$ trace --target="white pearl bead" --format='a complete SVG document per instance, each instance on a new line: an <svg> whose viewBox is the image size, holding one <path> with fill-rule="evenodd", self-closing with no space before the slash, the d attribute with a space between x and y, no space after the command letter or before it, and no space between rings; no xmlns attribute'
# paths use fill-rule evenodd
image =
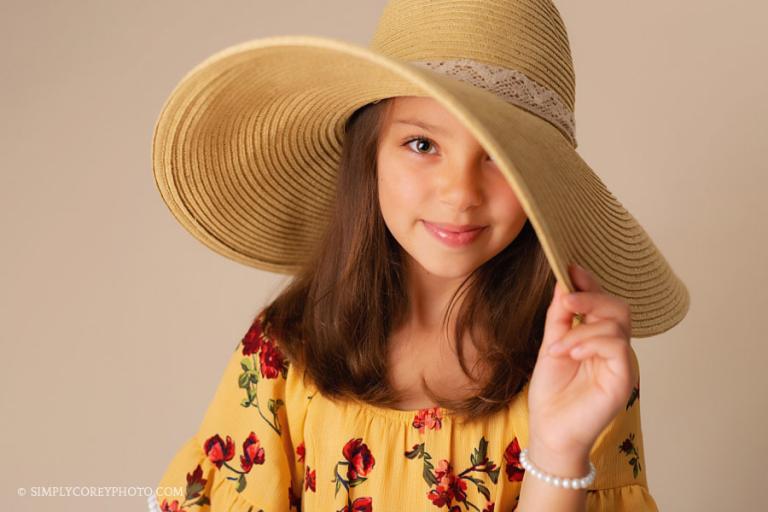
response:
<svg viewBox="0 0 768 512"><path fill-rule="evenodd" d="M594 480L596 473L596 469L593 463L589 460L590 471L587 476L580 478L563 478L550 475L536 467L527 457L527 447L520 452L520 462L524 469L543 481L554 486L569 489L586 489Z"/></svg>

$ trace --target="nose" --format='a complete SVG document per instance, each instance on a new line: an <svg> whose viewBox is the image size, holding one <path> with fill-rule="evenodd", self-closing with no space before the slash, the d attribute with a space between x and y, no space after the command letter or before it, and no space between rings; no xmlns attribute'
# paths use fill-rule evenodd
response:
<svg viewBox="0 0 768 512"><path fill-rule="evenodd" d="M440 201L448 205L456 211L464 211L478 205L482 202L483 190L481 179L480 166L476 161L461 163L448 163L438 174L438 193Z"/></svg>

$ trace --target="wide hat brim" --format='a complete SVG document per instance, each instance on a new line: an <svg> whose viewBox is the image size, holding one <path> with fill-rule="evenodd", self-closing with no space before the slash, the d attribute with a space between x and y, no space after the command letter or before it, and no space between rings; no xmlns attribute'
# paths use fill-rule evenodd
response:
<svg viewBox="0 0 768 512"><path fill-rule="evenodd" d="M288 35L257 39L226 48L204 60L183 77L167 99L156 122L152 150L154 178L163 199L179 222L207 247L235 261L267 271L291 274L299 269L325 229L335 197L335 178L343 141L345 120L359 107L378 99L396 96L430 96L467 127L500 168L526 212L557 279L574 292L567 265L575 262L591 270L606 291L629 302L633 337L648 337L668 330L682 320L689 309L689 292L646 232L577 153L570 141L552 124L486 90L348 42L318 36Z"/></svg>

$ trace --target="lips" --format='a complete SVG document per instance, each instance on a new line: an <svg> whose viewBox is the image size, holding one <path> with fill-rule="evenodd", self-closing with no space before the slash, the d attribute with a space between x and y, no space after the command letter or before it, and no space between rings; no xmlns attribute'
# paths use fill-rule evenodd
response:
<svg viewBox="0 0 768 512"><path fill-rule="evenodd" d="M444 223L440 223L424 221L426 223L436 227L442 230L455 233L460 233L475 230L484 227L483 225L465 224L467 225L457 225Z"/></svg>
<svg viewBox="0 0 768 512"><path fill-rule="evenodd" d="M426 221L422 221L427 230L438 240L451 247L462 247L470 244L478 237L480 233L484 232L486 226L468 225L459 226L455 225L437 224L431 223ZM440 226L449 226L453 229L458 229L462 231L451 231Z"/></svg>

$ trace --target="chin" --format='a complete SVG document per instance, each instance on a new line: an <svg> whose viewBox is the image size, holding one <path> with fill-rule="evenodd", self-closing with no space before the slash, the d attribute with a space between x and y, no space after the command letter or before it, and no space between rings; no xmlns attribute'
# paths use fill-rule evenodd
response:
<svg viewBox="0 0 768 512"><path fill-rule="evenodd" d="M476 269L480 264L480 262L472 261L466 261L462 258L454 257L445 257L439 258L431 257L426 259L417 259L418 264L428 273L437 277L448 279L457 279L465 277Z"/></svg>

